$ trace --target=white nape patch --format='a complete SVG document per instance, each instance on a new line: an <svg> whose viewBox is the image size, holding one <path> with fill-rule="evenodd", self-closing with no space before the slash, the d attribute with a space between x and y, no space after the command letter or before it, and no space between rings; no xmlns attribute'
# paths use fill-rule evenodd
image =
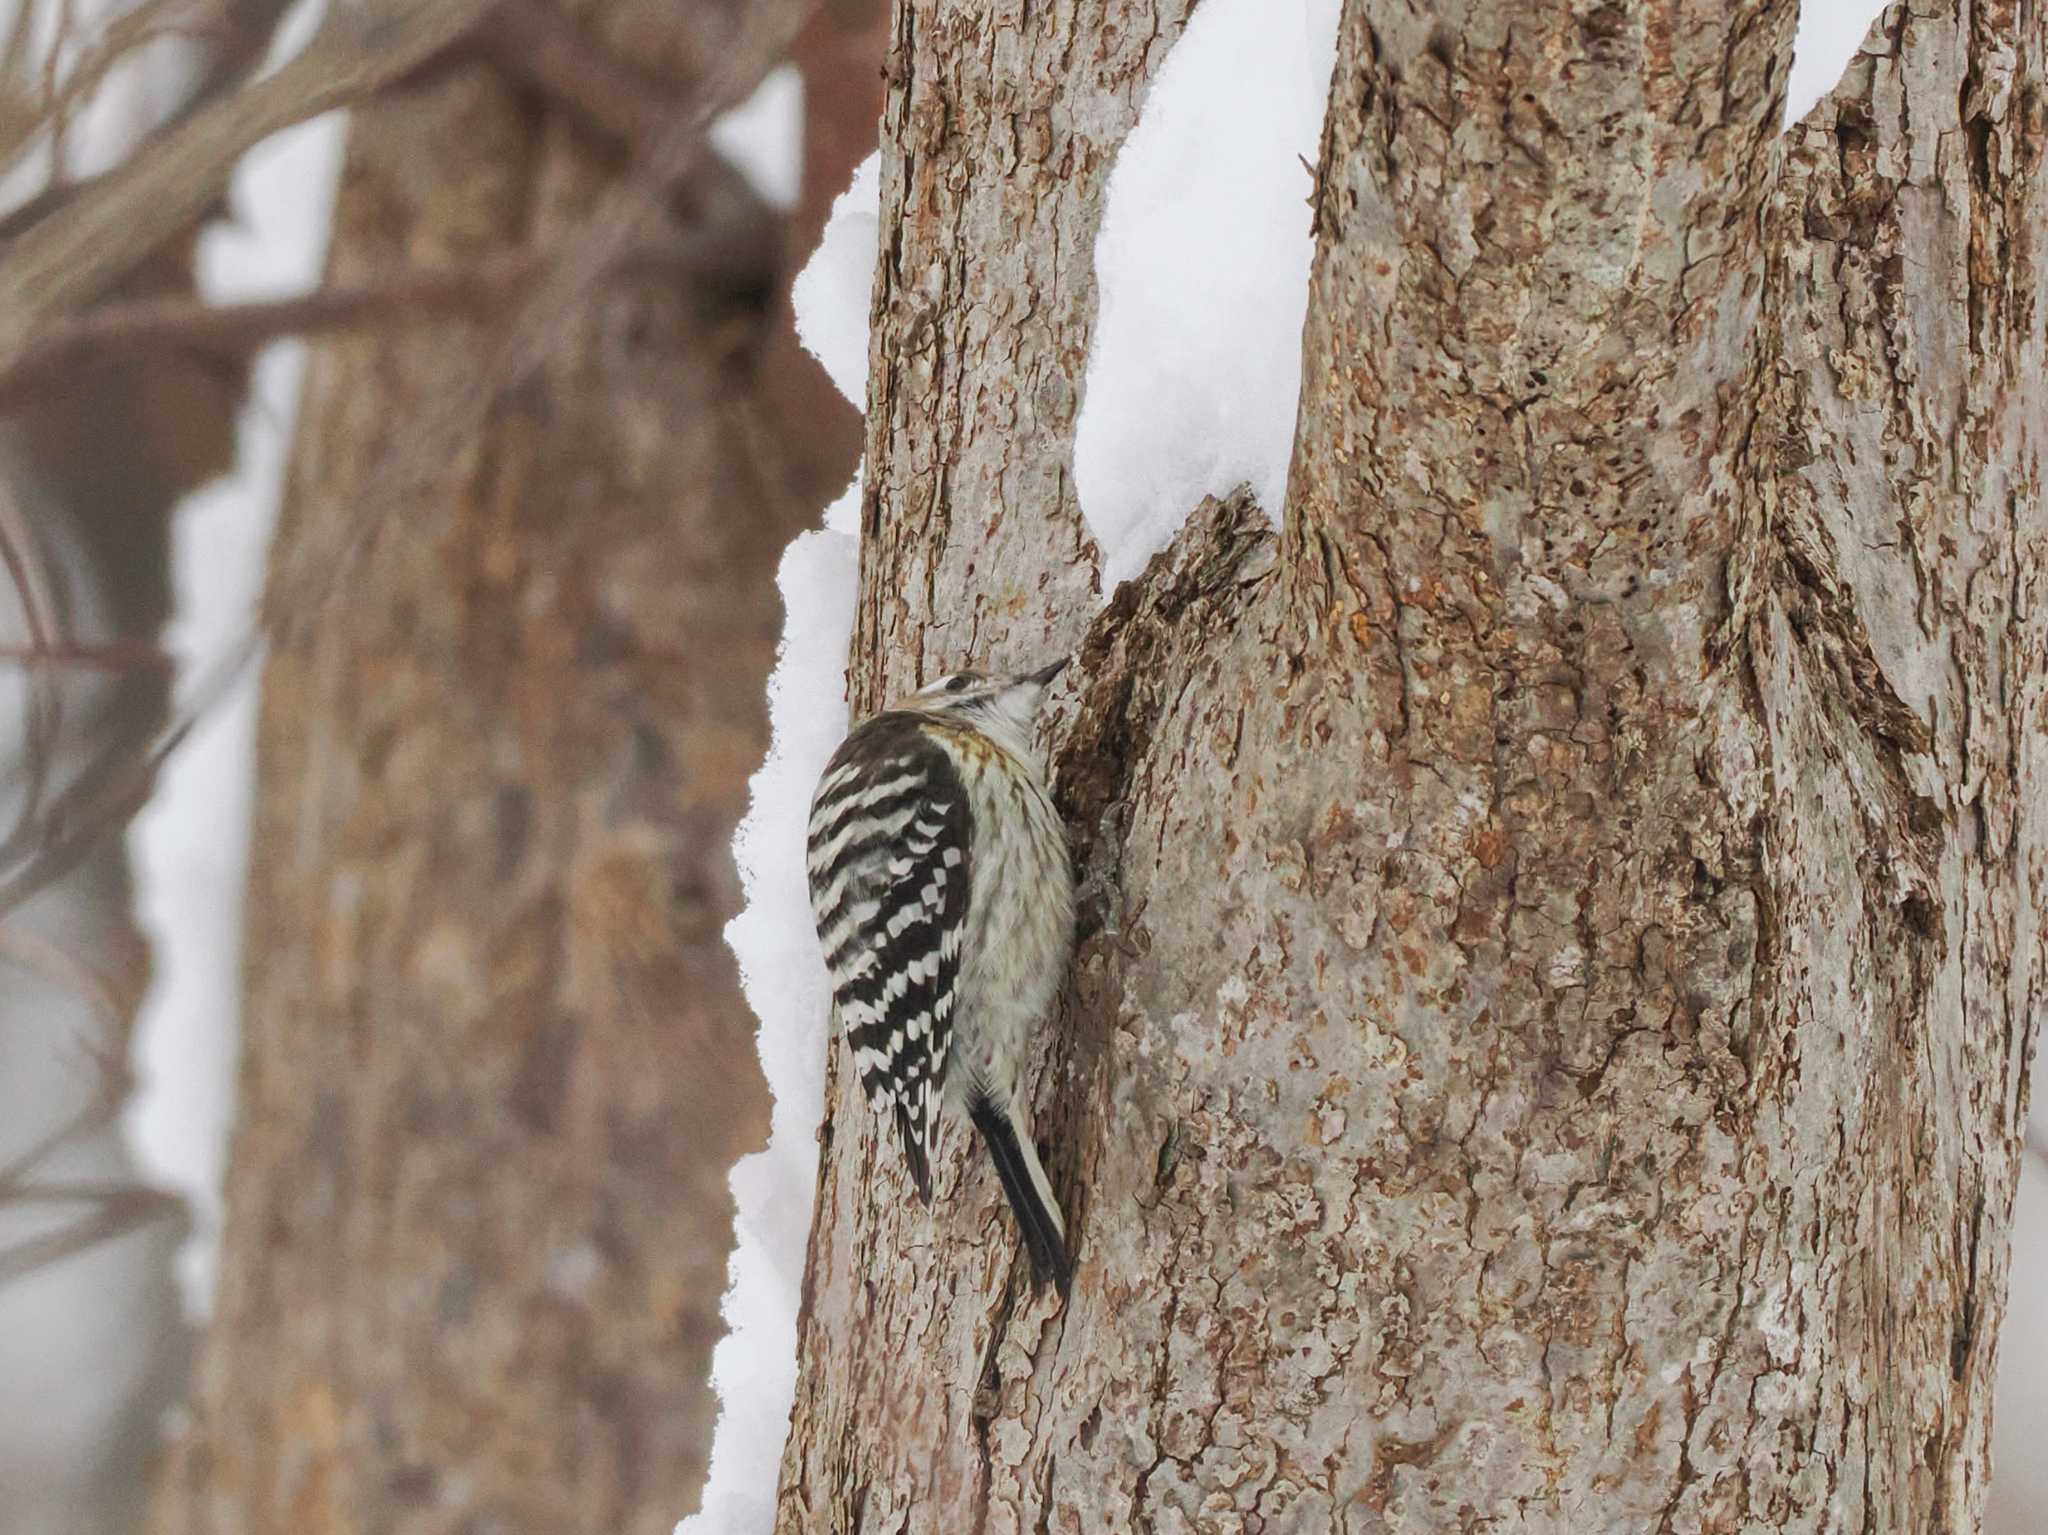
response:
<svg viewBox="0 0 2048 1535"><path fill-rule="evenodd" d="M1308 200L1334 64L1339 0L1203 0L1160 69L1110 179L1094 257L1100 299L1074 446L1075 483L1084 517L1100 547L1104 593L1141 570L1207 494L1223 495L1247 481L1276 523L1282 510L1299 396L1301 339L1313 245Z"/></svg>
<svg viewBox="0 0 2048 1535"><path fill-rule="evenodd" d="M1884 0L1805 0L1801 7L1786 100L1785 127L1795 125L1837 84L1844 70L1860 48L1872 23L1884 10Z"/></svg>
<svg viewBox="0 0 2048 1535"><path fill-rule="evenodd" d="M836 201L816 252L792 285L792 295L798 339L819 361L839 391L856 406L865 409L869 350L869 324L879 239L879 152L868 157L855 171L849 187Z"/></svg>

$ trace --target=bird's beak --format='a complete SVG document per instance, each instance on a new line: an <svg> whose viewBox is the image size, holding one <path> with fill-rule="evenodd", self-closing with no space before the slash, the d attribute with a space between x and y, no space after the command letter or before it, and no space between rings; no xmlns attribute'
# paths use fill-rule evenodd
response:
<svg viewBox="0 0 2048 1535"><path fill-rule="evenodd" d="M1070 657L1062 657L1048 665L1025 676L1025 680L1042 688L1050 684L1067 665Z"/></svg>

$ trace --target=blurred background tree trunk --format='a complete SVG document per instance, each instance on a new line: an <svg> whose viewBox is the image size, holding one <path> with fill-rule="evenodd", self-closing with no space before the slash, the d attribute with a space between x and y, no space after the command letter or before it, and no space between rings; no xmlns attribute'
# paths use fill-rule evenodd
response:
<svg viewBox="0 0 2048 1535"><path fill-rule="evenodd" d="M787 400L818 393L788 338L781 266L872 137L880 84L854 9L816 23L798 48L811 70L875 82L811 121L805 199L787 230L732 174L697 174L672 211L680 259L608 279L568 340L448 461L431 488L387 508L362 564L269 658L264 678L250 894L244 1058L217 1316L205 1342L191 1415L161 1478L154 1527L164 1535L377 1529L663 1531L695 1501L713 1410L705 1382L730 1238L726 1172L766 1123L751 1026L720 931L737 902L728 843L764 739L763 688L780 619L771 577L786 539L818 513L811 488L849 475L858 429L851 412L790 422ZM355 117L328 272L336 284L561 245L625 170L617 149L481 65L454 68ZM476 361L471 335L438 327L328 343L312 361L273 571L334 540L387 446L426 405L464 390ZM683 94L716 60L747 4L694 8L625 0L584 10L585 35L648 91Z"/></svg>

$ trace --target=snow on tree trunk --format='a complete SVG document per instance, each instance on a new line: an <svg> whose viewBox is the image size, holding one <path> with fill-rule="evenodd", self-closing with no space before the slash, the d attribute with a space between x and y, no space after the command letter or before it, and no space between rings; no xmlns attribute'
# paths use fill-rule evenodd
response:
<svg viewBox="0 0 2048 1535"><path fill-rule="evenodd" d="M2044 17L2004 4L1889 12L1834 97L1778 135L1794 7L1468 2L1429 20L1372 0L1346 6L1315 203L1318 231L1287 518L1277 540L1244 500L1208 504L1090 626L1089 571L1060 475L1091 300L1086 262L1102 168L1173 28L1141 5L1006 22L939 0L903 0L886 130L855 705L963 657L1026 662L1087 633L1057 732L1062 796L1084 855L1086 933L1038 1115L1080 1254L1071 1304L1029 1294L992 1176L953 1139L933 1212L918 1209L835 1058L779 1530L1970 1530L1983 1503L1992 1373L2043 941L2038 894L2048 847L2048 634L2041 479Z"/></svg>
<svg viewBox="0 0 2048 1535"><path fill-rule="evenodd" d="M1015 2L990 9L966 0L899 0L887 68L891 85L883 108L883 255L870 343L871 375L863 512L862 591L851 696L856 714L872 711L893 690L965 656L1025 661L1078 639L1097 584L1067 465L1095 308L1091 252L1110 163L1188 9L1172 0L1035 12Z"/></svg>

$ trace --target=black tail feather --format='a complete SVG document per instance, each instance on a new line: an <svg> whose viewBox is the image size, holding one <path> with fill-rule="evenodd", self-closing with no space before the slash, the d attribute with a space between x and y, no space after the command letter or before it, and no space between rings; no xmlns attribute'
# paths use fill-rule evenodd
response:
<svg viewBox="0 0 2048 1535"><path fill-rule="evenodd" d="M921 1202L927 1206L931 1203L932 1187L929 1161L919 1127L900 1095L895 1106L895 1118L906 1162Z"/></svg>
<svg viewBox="0 0 2048 1535"><path fill-rule="evenodd" d="M1010 1119L986 1099L977 1099L970 1109L971 1120L986 1145L1009 1203L1016 1217L1032 1269L1035 1288L1051 1281L1064 1299L1070 1293L1072 1262L1064 1242L1058 1215L1045 1207Z"/></svg>

